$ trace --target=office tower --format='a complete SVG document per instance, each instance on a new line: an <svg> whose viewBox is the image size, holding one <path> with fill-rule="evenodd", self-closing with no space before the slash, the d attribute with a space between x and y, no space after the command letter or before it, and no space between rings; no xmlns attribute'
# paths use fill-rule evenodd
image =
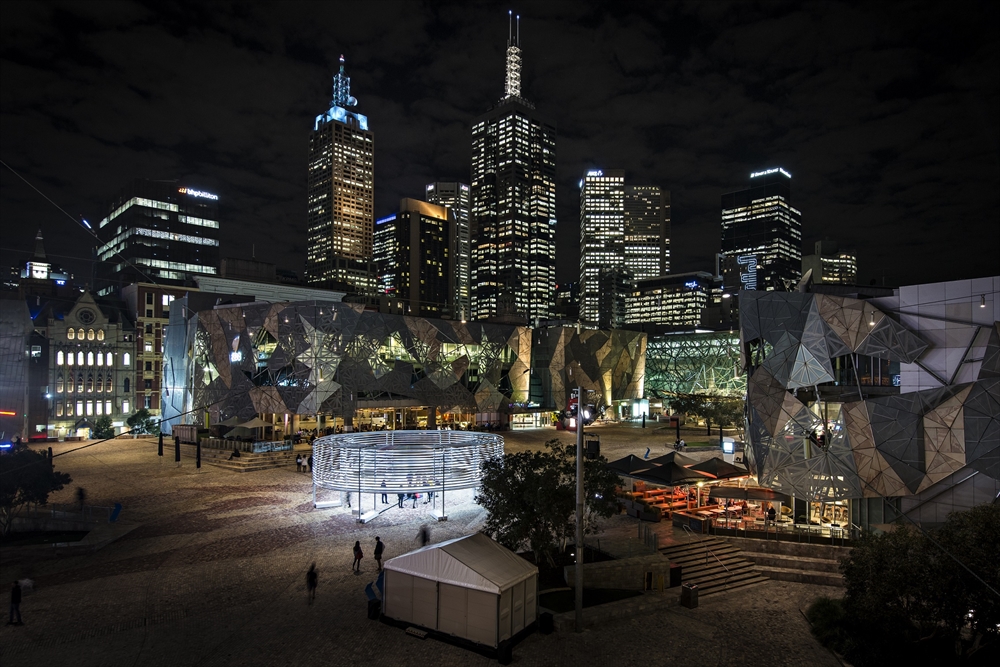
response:
<svg viewBox="0 0 1000 667"><path fill-rule="evenodd" d="M716 279L711 273L700 271L688 273L668 275L636 282L627 306L626 323L638 325L647 324L673 327L696 328L704 324L704 309L710 307L714 298L718 296L721 289Z"/></svg>
<svg viewBox="0 0 1000 667"><path fill-rule="evenodd" d="M555 285L555 252L554 233L556 222L555 179L556 128L537 114L533 105L520 96L521 54L517 24L512 22L508 41L505 94L489 111L474 121L472 131L471 215L471 306L473 319L499 319L509 321L532 321L550 317Z"/></svg>
<svg viewBox="0 0 1000 667"><path fill-rule="evenodd" d="M374 238L377 293L386 297L387 310L415 316L436 317L453 317L457 236L456 221L453 213L448 207L405 198L401 200L399 212L379 219L376 223Z"/></svg>
<svg viewBox="0 0 1000 667"><path fill-rule="evenodd" d="M580 183L580 283L579 294L581 323L596 325L602 320L611 318L607 312L602 319L600 310L601 292L600 270L624 266L624 222L625 178L623 170L589 170Z"/></svg>
<svg viewBox="0 0 1000 667"><path fill-rule="evenodd" d="M471 189L469 185L456 182L436 182L426 185L426 200L431 203L445 206L451 210L455 218L457 239L455 262L456 269L455 274L453 317L462 320L471 317L470 288L470 230L469 226Z"/></svg>
<svg viewBox="0 0 1000 667"><path fill-rule="evenodd" d="M330 286L366 293L371 291L370 263L372 259L373 221L374 134L369 129L367 117L346 109L358 103L350 94L350 78L345 75L344 56L340 56L340 71L334 78L332 101L329 110L317 116L309 140L307 195L308 200L306 278L309 283L325 283Z"/></svg>
<svg viewBox="0 0 1000 667"><path fill-rule="evenodd" d="M670 273L670 193L657 186L647 185L626 185L624 201L624 251L625 265L629 267L635 280L642 280L659 277Z"/></svg>
<svg viewBox="0 0 1000 667"><path fill-rule="evenodd" d="M100 295L113 294L125 285L141 281L149 282L184 281L194 275L214 275L218 274L220 226L217 195L189 186L167 181L136 180L120 192L110 205L108 214L98 225L97 234L101 243L98 249L97 287Z"/></svg>
<svg viewBox="0 0 1000 667"><path fill-rule="evenodd" d="M856 252L852 249L840 249L836 243L829 240L815 242L815 250L813 254L807 255L802 258L802 270L803 276L808 270L812 269L812 282L817 283L855 285L857 280L857 259Z"/></svg>
<svg viewBox="0 0 1000 667"><path fill-rule="evenodd" d="M740 289L785 290L785 284L797 282L801 276L801 213L791 205L791 175L782 168L771 168L750 174L749 188L722 195L722 251L725 256L723 271L724 285L729 290L736 291Z"/></svg>

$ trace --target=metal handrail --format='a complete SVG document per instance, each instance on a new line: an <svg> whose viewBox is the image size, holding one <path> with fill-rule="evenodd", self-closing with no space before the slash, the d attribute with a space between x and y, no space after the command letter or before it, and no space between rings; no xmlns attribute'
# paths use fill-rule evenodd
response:
<svg viewBox="0 0 1000 667"><path fill-rule="evenodd" d="M695 535L693 531L688 525L682 523L682 527L686 533L688 533L694 539Z"/></svg>
<svg viewBox="0 0 1000 667"><path fill-rule="evenodd" d="M731 570L724 564L712 550L706 547L706 559L705 563L708 564L708 557L709 553L727 572L727 576L724 582L724 588L728 590L728 582L733 574Z"/></svg>

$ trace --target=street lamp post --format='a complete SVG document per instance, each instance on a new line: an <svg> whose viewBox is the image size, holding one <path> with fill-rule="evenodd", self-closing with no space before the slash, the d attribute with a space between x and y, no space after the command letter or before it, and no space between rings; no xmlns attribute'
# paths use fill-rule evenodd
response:
<svg viewBox="0 0 1000 667"><path fill-rule="evenodd" d="M582 566L583 550L584 474L583 437L585 404L583 400L583 386L578 388L577 410L576 457L576 488L575 557L576 561L575 578L575 631L579 633L583 632L583 570Z"/></svg>

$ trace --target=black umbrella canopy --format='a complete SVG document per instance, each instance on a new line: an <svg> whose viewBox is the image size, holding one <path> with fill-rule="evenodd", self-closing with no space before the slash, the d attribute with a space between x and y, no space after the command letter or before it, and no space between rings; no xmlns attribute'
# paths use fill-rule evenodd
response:
<svg viewBox="0 0 1000 667"><path fill-rule="evenodd" d="M750 487L744 488L738 487L716 486L711 489L710 498L729 498L749 500L762 500L777 501L787 504L792 500L788 495L767 488L759 487Z"/></svg>
<svg viewBox="0 0 1000 667"><path fill-rule="evenodd" d="M691 466L690 469L709 474L718 479L725 479L746 476L750 473L745 468L731 464L718 457L715 457Z"/></svg>
<svg viewBox="0 0 1000 667"><path fill-rule="evenodd" d="M649 461L640 458L630 454L630 455L606 464L610 468L622 474L628 475L632 475L637 472L646 470L652 467Z"/></svg>
<svg viewBox="0 0 1000 667"><path fill-rule="evenodd" d="M675 486L686 485L703 481L711 481L711 478L704 474L681 466L674 463L653 467L648 470L639 472L633 475L638 479L652 483L668 486Z"/></svg>
<svg viewBox="0 0 1000 667"><path fill-rule="evenodd" d="M668 465L672 463L685 467L692 466L697 463L697 460L677 452L671 452L669 453L650 460L646 463L658 465Z"/></svg>

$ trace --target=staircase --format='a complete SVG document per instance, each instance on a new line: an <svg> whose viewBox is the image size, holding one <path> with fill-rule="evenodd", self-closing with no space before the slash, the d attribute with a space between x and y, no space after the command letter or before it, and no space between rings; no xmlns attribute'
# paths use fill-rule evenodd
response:
<svg viewBox="0 0 1000 667"><path fill-rule="evenodd" d="M682 566L682 583L692 583L698 586L699 597L757 584L767 581L768 577L758 572L753 562L743 557L739 548L724 541L713 537L694 539L688 542L675 544L660 549L660 552L668 558L671 564L678 564Z"/></svg>
<svg viewBox="0 0 1000 667"><path fill-rule="evenodd" d="M830 545L737 538L727 538L727 542L735 548L741 549L741 555L754 562L761 573L768 575L771 579L832 586L843 586L843 578L839 569L839 561L850 553L850 548Z"/></svg>
<svg viewBox="0 0 1000 667"><path fill-rule="evenodd" d="M241 457L229 459L233 451L202 447L202 463L238 472L249 472L261 470L288 467L294 468L296 455L304 453L300 451L290 451L255 453L241 452ZM196 458L196 445L181 444L181 453L183 457ZM172 456L172 451L168 452L166 448L163 454Z"/></svg>

